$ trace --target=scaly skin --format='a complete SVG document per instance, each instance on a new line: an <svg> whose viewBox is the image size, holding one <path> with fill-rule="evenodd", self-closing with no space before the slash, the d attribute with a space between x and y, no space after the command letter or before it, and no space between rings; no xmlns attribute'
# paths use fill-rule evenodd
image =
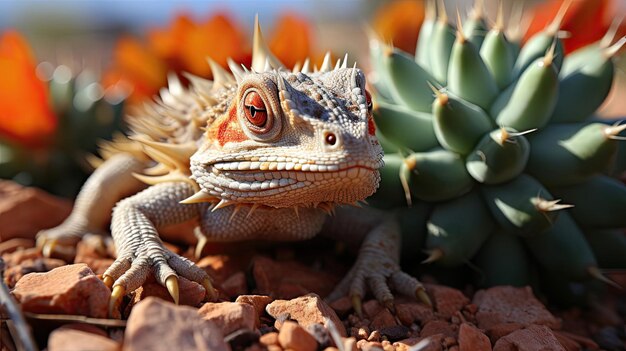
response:
<svg viewBox="0 0 626 351"><path fill-rule="evenodd" d="M169 90L161 91L161 101L148 105L129 121L134 131L129 137L105 146L101 152L106 159L82 189L71 217L59 227L40 233L38 242L48 253L54 245L77 240L103 221L89 221L101 217L120 198L113 211L110 229L117 248L117 259L103 275L105 283L113 288L111 310L124 294L141 286L151 272L178 302L177 276L183 276L204 285L210 297L214 294L208 275L191 262L167 250L159 238L158 229L166 225L199 219L202 241L236 241L254 239L281 240L305 240L322 232L338 239L362 244L356 264L329 298L351 295L356 312L361 312L361 299L369 289L378 300L391 308L393 303L392 289L428 301L420 282L401 271L398 262L400 239L396 221L370 209L348 209L338 205L353 204L371 195L378 188L383 152L374 134L370 102L366 92L364 75L356 68L347 68L347 58L332 70L327 59L319 72L310 73L307 66L294 73L286 71L265 47L257 23L252 70L248 72L231 64L232 76L211 62L215 78L213 82L191 76L192 88L184 89L175 79L171 79ZM140 192L141 185L127 181L129 175L148 166L152 167L136 177L152 186ZM126 190L134 190L135 195L122 197L122 178ZM335 217L327 214L336 210Z"/></svg>

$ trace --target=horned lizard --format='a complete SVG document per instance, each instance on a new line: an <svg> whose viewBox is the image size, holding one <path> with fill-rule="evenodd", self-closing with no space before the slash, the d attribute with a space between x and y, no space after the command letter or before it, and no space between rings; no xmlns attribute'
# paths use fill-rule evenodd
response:
<svg viewBox="0 0 626 351"><path fill-rule="evenodd" d="M393 306L392 289L430 303L421 283L401 270L398 263L400 239L399 228L393 219L370 210L342 206L360 201L374 193L380 180L379 169L383 164L383 151L375 136L371 99L366 89L364 73L355 66L349 68L347 55L332 68L329 54L320 69L312 72L308 62L290 72L272 55L263 40L257 18L253 46L253 61L250 69L229 62L231 74L209 59L214 78L212 82L189 74L190 88L185 88L175 76L169 76L169 87L137 114L127 117L132 132L103 146L100 152L104 160L84 185L67 220L59 226L39 233L38 244L46 254L59 245L73 245L86 233L101 231L111 217L111 233L117 249L117 258L103 275L103 280L112 290L110 309L114 309L125 294L139 288L151 273L167 288L175 301L179 298L178 275L204 285L210 298L216 297L209 276L191 261L166 249L159 237L158 229L169 224L199 219L198 253L206 241L238 241L252 239L283 240L305 240L321 232L341 240L362 242L356 263L330 296L330 300L349 295L357 313L361 313L361 300L368 290L387 307Z"/></svg>

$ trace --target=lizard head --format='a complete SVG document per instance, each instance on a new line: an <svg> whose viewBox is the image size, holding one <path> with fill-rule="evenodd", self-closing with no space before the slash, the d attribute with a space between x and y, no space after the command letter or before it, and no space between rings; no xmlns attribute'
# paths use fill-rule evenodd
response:
<svg viewBox="0 0 626 351"><path fill-rule="evenodd" d="M352 203L364 199L376 190L380 177L378 170L382 165L382 150L375 136L371 113L371 100L365 88L365 77L358 68L338 68L333 70L311 73L270 70L261 73L239 72L237 87L227 112L211 124L199 149L191 158L192 178L200 185L202 196L221 199L223 204L256 204L274 207L309 207L324 204Z"/></svg>
<svg viewBox="0 0 626 351"><path fill-rule="evenodd" d="M220 200L220 206L231 204L263 205L275 208L324 206L354 202L365 199L377 189L380 177L378 169L383 165L383 152L375 136L370 97L365 88L365 76L358 68L346 68L347 57L342 66L330 70L326 63L319 72L308 73L306 69L295 73L280 69L270 69L270 58L266 57L265 72L234 70L237 83L231 102L225 113L210 124L198 150L191 158L192 179L200 186L200 192L191 198L198 200Z"/></svg>

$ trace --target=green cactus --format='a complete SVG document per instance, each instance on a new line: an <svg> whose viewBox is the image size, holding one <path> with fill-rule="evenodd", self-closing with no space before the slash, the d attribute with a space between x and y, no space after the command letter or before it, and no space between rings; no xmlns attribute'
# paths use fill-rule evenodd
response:
<svg viewBox="0 0 626 351"><path fill-rule="evenodd" d="M442 0L437 9L440 15L435 19L435 4L431 1L428 6L415 57L388 46L375 38L371 39L375 97L374 116L386 154L380 190L369 200L373 205L388 208L417 206L424 211L421 226L414 223L409 228L422 238L420 244L429 255L425 261L448 266L470 265L480 271L482 285L502 284L523 285L549 280L568 282L593 278L608 282L601 272L602 268L626 268L626 235L620 230L626 226L626 186L608 175L614 174L619 135L626 127L589 119L609 93L614 73L613 58L626 39L622 38L612 45L610 32L603 40L564 57L562 45L557 35L566 8L561 9L552 23L522 46L505 34L501 7L495 25L487 31L481 7L477 6L463 25L459 17L456 31L448 22ZM395 210L399 216L417 214ZM541 280L532 277L542 271ZM405 232L405 238L415 233Z"/></svg>
<svg viewBox="0 0 626 351"><path fill-rule="evenodd" d="M48 80L50 95L50 103L58 121L58 127L51 143L44 148L33 149L14 143L0 141L0 178L12 179L25 185L41 187L55 194L67 197L74 197L93 169L86 161L88 155L96 153L98 143L103 140L111 139L116 131L120 131L124 127L123 116L123 109L126 93L112 88L106 92L99 83L99 78L87 69L74 76L68 67L63 65L55 67L48 63L43 63L49 72Z"/></svg>

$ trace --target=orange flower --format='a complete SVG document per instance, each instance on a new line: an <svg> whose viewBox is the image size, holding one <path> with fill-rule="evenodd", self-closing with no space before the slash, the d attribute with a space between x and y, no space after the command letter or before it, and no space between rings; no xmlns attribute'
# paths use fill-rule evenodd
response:
<svg viewBox="0 0 626 351"><path fill-rule="evenodd" d="M561 29L571 33L571 37L563 39L565 53L571 52L581 47L585 46L601 39L607 31L612 21L612 15L617 11L613 8L618 4L611 0L582 0L573 2L563 18ZM524 39L526 40L536 33L543 30L553 19L565 1L566 0L552 0L535 6L533 19Z"/></svg>
<svg viewBox="0 0 626 351"><path fill-rule="evenodd" d="M423 1L405 0L400 0L382 6L377 12L374 19L374 29L383 40L393 42L394 46L404 51L411 53L415 52L419 29L424 19L424 8Z"/></svg>
<svg viewBox="0 0 626 351"><path fill-rule="evenodd" d="M211 78L211 72L205 58L210 57L225 68L229 57L235 61L249 66L251 62L250 49L247 38L243 33L225 13L219 13L201 22L194 22L189 16L182 14L176 17L169 28L155 28L148 31L148 41L146 45L133 38L124 38L119 41L115 50L113 68L105 75L104 86L110 86L120 81L130 84L134 88L130 98L131 102L149 98L158 92L159 88L165 86L167 71L181 72L186 71L202 77ZM310 53L310 32L308 23L304 20L288 13L279 19L269 42L270 47L278 58L289 68L299 61L303 61Z"/></svg>
<svg viewBox="0 0 626 351"><path fill-rule="evenodd" d="M57 126L57 120L50 106L48 86L36 76L36 63L33 55L28 45L19 33L11 30L4 33L0 38L0 86L3 90L0 94L0 137L28 146L39 146L50 142Z"/></svg>

